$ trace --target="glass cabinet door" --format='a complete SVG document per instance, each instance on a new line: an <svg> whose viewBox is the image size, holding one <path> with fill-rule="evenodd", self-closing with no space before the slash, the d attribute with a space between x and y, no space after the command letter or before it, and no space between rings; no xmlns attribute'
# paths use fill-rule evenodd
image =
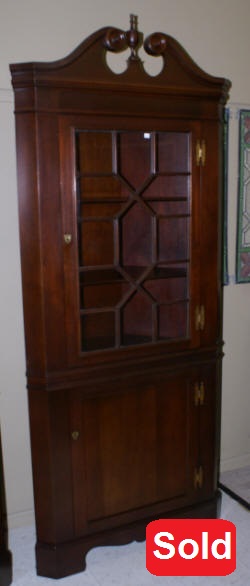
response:
<svg viewBox="0 0 250 586"><path fill-rule="evenodd" d="M191 132L166 132L75 130L74 134L77 240L78 245L77 264L79 299L79 314L81 337L81 352L85 352L170 341L184 340L190 337L190 312L191 204L192 158L191 153Z"/></svg>

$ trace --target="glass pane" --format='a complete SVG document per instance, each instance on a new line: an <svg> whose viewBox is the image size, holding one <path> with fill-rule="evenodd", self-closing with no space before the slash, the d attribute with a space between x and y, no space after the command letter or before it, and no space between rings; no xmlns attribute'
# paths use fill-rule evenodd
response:
<svg viewBox="0 0 250 586"><path fill-rule="evenodd" d="M147 266L151 261L151 252L152 230L151 224L152 216L149 210L142 205L135 203L126 213L121 220L122 242L122 257L124 266L129 265Z"/></svg>
<svg viewBox="0 0 250 586"><path fill-rule="evenodd" d="M152 341L152 302L140 293L136 293L127 303L122 312L122 326L123 336L122 343L125 345L141 344Z"/></svg>
<svg viewBox="0 0 250 586"><path fill-rule="evenodd" d="M162 303L177 300L181 300L186 299L187 295L187 279L182 277L176 278L158 278L154 280L146 280L144 284L144 288L149 291L152 296L157 302Z"/></svg>
<svg viewBox="0 0 250 586"><path fill-rule="evenodd" d="M159 223L159 261L161 262L173 260L174 261L187 259L189 255L189 219L185 217L173 217L171 218L160 218Z"/></svg>
<svg viewBox="0 0 250 586"><path fill-rule="evenodd" d="M88 308L108 307L112 307L116 306L120 302L121 302L125 294L129 292L131 288L128 283L114 283L106 284L105 283L93 285L80 286L80 305L81 309Z"/></svg>
<svg viewBox="0 0 250 586"><path fill-rule="evenodd" d="M79 191L78 198L84 200L92 201L116 199L123 201L127 201L130 194L129 190L124 184L120 178L115 176L102 176L96 177L93 176L89 177L79 177Z"/></svg>
<svg viewBox="0 0 250 586"><path fill-rule="evenodd" d="M88 351L109 348L114 347L115 343L115 317L113 312L106 312L104 313L92 313L81 317L82 346L82 351Z"/></svg>
<svg viewBox="0 0 250 586"><path fill-rule="evenodd" d="M182 302L166 305L161 305L159 308L159 335L160 339L174 339L183 338L187 337L188 326L187 321L188 309L187 302L186 301Z"/></svg>
<svg viewBox="0 0 250 586"><path fill-rule="evenodd" d="M103 203L83 203L79 204L79 218L81 219L93 217L113 218L120 212L123 206L123 202L116 202L114 203L107 202Z"/></svg>
<svg viewBox="0 0 250 586"><path fill-rule="evenodd" d="M143 193L144 199L168 199L187 198L189 193L189 174L185 175L179 175L171 176L157 175Z"/></svg>
<svg viewBox="0 0 250 586"><path fill-rule="evenodd" d="M112 174L112 134L109 132L78 132L78 148L77 155L78 169L80 173L91 174Z"/></svg>
<svg viewBox="0 0 250 586"><path fill-rule="evenodd" d="M112 222L106 221L86 221L80 223L79 231L80 262L82 266L105 265L112 265L114 261L114 244L113 227Z"/></svg>
<svg viewBox="0 0 250 586"><path fill-rule="evenodd" d="M150 136L148 133L138 132L125 132L119 134L118 149L118 169L121 176L135 189L139 189L150 175L151 171L151 145Z"/></svg>
<svg viewBox="0 0 250 586"><path fill-rule="evenodd" d="M148 203L150 207L158 216L181 215L187 215L189 212L189 200L179 201L159 201L155 200L153 201L149 200Z"/></svg>
<svg viewBox="0 0 250 586"><path fill-rule="evenodd" d="M109 284L110 283L123 282L123 278L120 273L120 272L114 269L110 268L104 269L103 268L99 269L81 270L79 274L79 280L81 285Z"/></svg>
<svg viewBox="0 0 250 586"><path fill-rule="evenodd" d="M170 132L168 133L158 133L158 169L159 173L187 173L190 171L189 148L189 133L180 133Z"/></svg>

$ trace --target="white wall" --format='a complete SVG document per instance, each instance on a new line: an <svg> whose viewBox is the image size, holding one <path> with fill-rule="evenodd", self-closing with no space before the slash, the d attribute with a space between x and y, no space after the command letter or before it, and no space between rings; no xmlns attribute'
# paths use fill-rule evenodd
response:
<svg viewBox="0 0 250 586"><path fill-rule="evenodd" d="M229 255L230 275L234 275L238 151L237 146L237 104L248 104L250 98L249 43L250 0L149 0L128 0L123 3L115 0L12 0L2 0L0 26L0 176L1 180L0 217L0 264L1 270L0 305L0 407L8 508L10 527L32 520L33 503L25 374L18 235L13 102L8 63L36 60L52 60L63 57L77 46L85 37L101 27L108 25L128 28L130 12L139 15L139 29L147 34L159 30L175 36L199 65L210 74L226 77L232 80L231 102L233 114L230 133L229 210ZM225 302L224 323L225 357L223 371L222 451L222 464L224 468L250 463L250 402L249 398L250 360L248 354L250 331L250 285L236 285L232 283L225 288Z"/></svg>

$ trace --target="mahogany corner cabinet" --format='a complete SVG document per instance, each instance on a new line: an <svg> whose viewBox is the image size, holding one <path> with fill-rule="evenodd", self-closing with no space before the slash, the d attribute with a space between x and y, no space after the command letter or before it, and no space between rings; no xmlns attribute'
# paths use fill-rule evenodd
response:
<svg viewBox="0 0 250 586"><path fill-rule="evenodd" d="M162 517L213 517L217 515L218 501L217 485L219 458L222 339L221 316L221 233L223 112L230 86L227 80L209 75L199 68L174 38L162 33L154 33L144 40L137 27L137 17L131 16L129 31L105 27L90 36L66 58L50 63L11 64L15 104L21 255L30 421L37 534L36 554L38 575L58 578L84 569L86 552L93 547L145 539L145 526L152 520ZM126 71L117 74L108 65L107 52L121 52L126 49L129 54ZM162 69L156 76L147 73L139 56L139 50L162 62Z"/></svg>

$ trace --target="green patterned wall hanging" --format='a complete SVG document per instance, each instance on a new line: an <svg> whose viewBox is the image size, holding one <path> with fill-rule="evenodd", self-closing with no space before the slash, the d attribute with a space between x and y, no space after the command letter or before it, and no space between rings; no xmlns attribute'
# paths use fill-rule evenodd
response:
<svg viewBox="0 0 250 586"><path fill-rule="evenodd" d="M239 117L239 172L238 195L238 209L237 232L236 268L236 283L245 283L250 282L250 110L240 110Z"/></svg>
<svg viewBox="0 0 250 586"><path fill-rule="evenodd" d="M229 128L229 120L230 114L228 108L224 110L224 130L223 153L224 172L223 185L223 273L222 277L223 283L225 285L229 284L228 267L228 150Z"/></svg>

